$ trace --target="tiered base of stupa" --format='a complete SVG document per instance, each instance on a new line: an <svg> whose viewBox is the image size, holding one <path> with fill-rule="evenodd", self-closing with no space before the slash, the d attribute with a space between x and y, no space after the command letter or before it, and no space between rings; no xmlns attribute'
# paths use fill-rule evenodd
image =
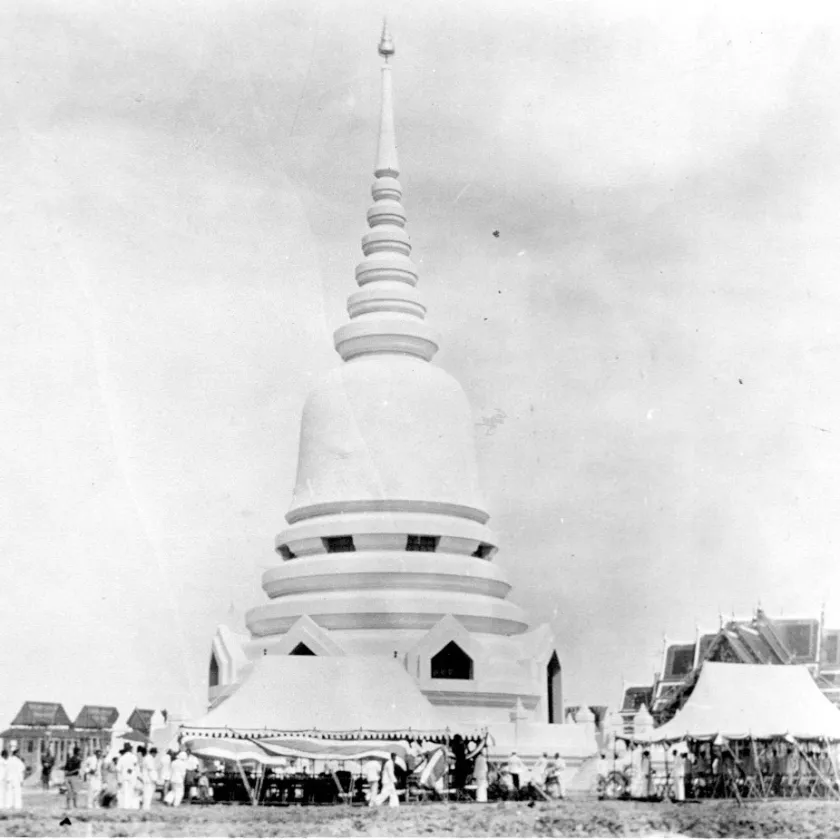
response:
<svg viewBox="0 0 840 840"><path fill-rule="evenodd" d="M326 629L307 615L300 615L285 632L248 636L219 625L213 640L211 672L215 669L217 684L210 687L210 706L224 702L250 674L254 663L264 657L301 656L333 657L364 655L398 660L415 681L421 693L433 704L455 731L487 729L490 734L490 755L501 757L515 750L527 760L546 752L560 752L568 763L567 776L570 782L584 760L597 751L593 726L562 722L562 694L560 670L549 625L513 635L471 632L453 614L442 616L429 628L393 627L401 620L411 623L424 613L420 602L414 612L402 614L381 612L377 617L385 627L377 629ZM313 685L313 691L341 692L341 686ZM441 664L441 651L448 651L450 656ZM368 624L377 614L364 612Z"/></svg>

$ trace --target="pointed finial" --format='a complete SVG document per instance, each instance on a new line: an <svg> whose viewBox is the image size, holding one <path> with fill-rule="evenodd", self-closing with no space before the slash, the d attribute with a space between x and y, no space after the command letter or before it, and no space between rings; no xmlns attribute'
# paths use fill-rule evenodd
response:
<svg viewBox="0 0 840 840"><path fill-rule="evenodd" d="M393 41L385 20L377 52L386 60L381 66L381 105L378 143L372 191L374 202L366 214L370 231L362 237L362 250L366 258L356 266L356 281L361 289L348 297L349 321L334 332L335 348L345 361L363 354L384 353L408 354L429 361L439 349L434 334L425 323L426 308L415 288L418 280L418 268L410 258L411 248L409 236L405 230L406 214L401 202L402 194L395 137L392 85L392 68L387 59L395 53Z"/></svg>
<svg viewBox="0 0 840 840"><path fill-rule="evenodd" d="M389 57L395 53L395 49L392 37L388 28L387 18L383 18L383 27L380 42L378 48L378 52L387 61Z"/></svg>

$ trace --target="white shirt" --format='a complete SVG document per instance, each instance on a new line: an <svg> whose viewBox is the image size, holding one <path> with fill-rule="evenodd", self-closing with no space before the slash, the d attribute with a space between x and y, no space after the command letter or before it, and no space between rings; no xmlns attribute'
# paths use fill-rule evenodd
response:
<svg viewBox="0 0 840 840"><path fill-rule="evenodd" d="M22 760L18 757L13 755L8 760L6 764L6 781L11 784L17 784L22 783L25 775L25 766Z"/></svg>
<svg viewBox="0 0 840 840"><path fill-rule="evenodd" d="M187 763L185 759L176 758L171 764L171 782L174 784L182 784L184 783L187 767Z"/></svg>
<svg viewBox="0 0 840 840"><path fill-rule="evenodd" d="M379 762L371 760L366 763L364 770L365 777L368 782L379 781L381 774L381 768Z"/></svg>
<svg viewBox="0 0 840 840"><path fill-rule="evenodd" d="M547 758L542 757L536 761L531 771L531 777L537 782L541 784L543 783L545 778L548 764Z"/></svg>
<svg viewBox="0 0 840 840"><path fill-rule="evenodd" d="M200 763L198 758L192 754L188 754L186 761L186 766L187 770L191 770L197 773L200 769Z"/></svg>
<svg viewBox="0 0 840 840"><path fill-rule="evenodd" d="M158 780L157 763L154 757L150 755L146 755L143 760L143 776L146 783L156 784Z"/></svg>
<svg viewBox="0 0 840 840"><path fill-rule="evenodd" d="M385 762L382 768L382 788L394 787L396 782L395 771L393 760L389 758Z"/></svg>
<svg viewBox="0 0 840 840"><path fill-rule="evenodd" d="M137 756L132 752L126 752L121 755L117 763L117 769L118 777L120 782L126 782L131 779L136 775L137 765Z"/></svg>
<svg viewBox="0 0 840 840"><path fill-rule="evenodd" d="M96 755L89 755L84 761L82 765L82 773L84 777L92 777L101 781L102 777L102 764L101 759L97 759Z"/></svg>
<svg viewBox="0 0 840 840"><path fill-rule="evenodd" d="M509 758L507 764L507 768L510 773L514 775L523 775L526 768L521 758L517 754L512 754Z"/></svg>

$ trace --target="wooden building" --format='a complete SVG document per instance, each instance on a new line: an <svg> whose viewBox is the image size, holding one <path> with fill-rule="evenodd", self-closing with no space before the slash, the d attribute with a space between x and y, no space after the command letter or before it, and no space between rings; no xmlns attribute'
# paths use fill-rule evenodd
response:
<svg viewBox="0 0 840 840"><path fill-rule="evenodd" d="M15 744L25 765L33 772L40 772L41 758L48 752L54 756L57 765L61 765L77 746L85 756L97 748L106 751L111 744L112 728L118 717L117 708L102 706L84 706L75 721L71 721L61 703L26 701L12 722L11 726L0 734L3 748L9 749Z"/></svg>

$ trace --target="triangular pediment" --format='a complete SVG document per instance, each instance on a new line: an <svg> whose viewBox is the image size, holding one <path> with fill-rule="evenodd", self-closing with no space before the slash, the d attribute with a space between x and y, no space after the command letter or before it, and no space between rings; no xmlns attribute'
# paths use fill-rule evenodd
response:
<svg viewBox="0 0 840 840"><path fill-rule="evenodd" d="M478 679L476 672L480 662L484 660L484 652L482 647L462 624L450 614L440 619L406 654L406 666L408 671L417 678L428 677L431 670L430 664L432 659L450 643L454 643L471 658L474 664L473 679Z"/></svg>
<svg viewBox="0 0 840 840"><path fill-rule="evenodd" d="M282 638L278 646L273 648L271 652L283 655L293 655L295 651L305 649L318 656L345 656L345 651L333 639L328 632L318 625L311 617L304 615L297 619Z"/></svg>
<svg viewBox="0 0 840 840"><path fill-rule="evenodd" d="M705 659L712 662L735 663L742 664L747 661L724 632L720 632L710 646Z"/></svg>

